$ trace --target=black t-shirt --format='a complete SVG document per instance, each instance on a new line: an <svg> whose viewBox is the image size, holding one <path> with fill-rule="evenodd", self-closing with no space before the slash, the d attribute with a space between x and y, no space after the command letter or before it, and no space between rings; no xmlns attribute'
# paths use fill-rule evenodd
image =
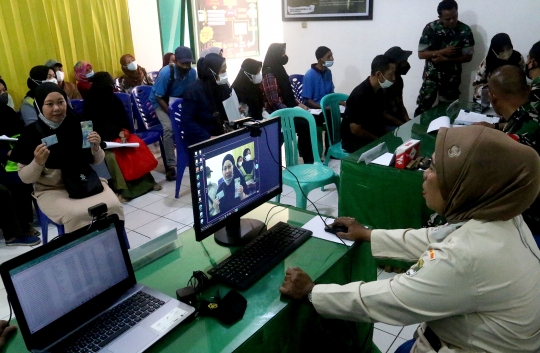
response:
<svg viewBox="0 0 540 353"><path fill-rule="evenodd" d="M382 89L375 91L372 86L368 78L354 89L347 100L347 104L345 112L345 116L342 122L341 129L342 145L345 150L352 153L372 141L358 137L351 132L350 124L355 123L362 126L363 129L376 136L381 137L387 132L383 118L384 106L384 94Z"/></svg>
<svg viewBox="0 0 540 353"><path fill-rule="evenodd" d="M383 90L385 98L385 106L386 112L395 118L401 121L405 122L403 118L402 111L403 91L404 87L404 83L403 79L400 75L396 74L394 84L388 88Z"/></svg>

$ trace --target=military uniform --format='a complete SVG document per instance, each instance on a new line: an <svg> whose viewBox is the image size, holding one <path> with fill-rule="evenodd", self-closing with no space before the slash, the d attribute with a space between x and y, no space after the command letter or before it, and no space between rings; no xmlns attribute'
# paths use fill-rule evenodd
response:
<svg viewBox="0 0 540 353"><path fill-rule="evenodd" d="M423 77L423 84L416 102L418 106L415 112L415 116L421 114L432 107L437 97L437 93L443 98L450 101L458 99L460 94L459 87L461 80L462 65L459 63L435 63L428 59L425 62ZM465 55L472 55L474 52L474 38L470 27L459 21L454 29L445 28L438 19L426 25L423 31L419 44L418 52L429 50L431 51L440 50L452 46L458 47L462 49L458 56Z"/></svg>
<svg viewBox="0 0 540 353"><path fill-rule="evenodd" d="M526 103L514 112L507 121L503 131L511 136L519 142L533 148L540 154L540 123L538 111L533 107L531 103Z"/></svg>
<svg viewBox="0 0 540 353"><path fill-rule="evenodd" d="M489 352L495 353L526 352L540 352L540 297L537 292L540 287L540 251L522 218L518 216L507 221L488 222L473 220L464 223L414 230L373 230L371 237L371 249L374 256L381 258L397 258L410 261L418 261L407 272L386 280L350 283L342 286L334 284L317 284L312 291L312 302L317 312L325 317L362 322L382 322L392 325L408 325L424 322L416 332L417 339L411 353L432 353L435 346L440 345L439 353ZM426 327L436 335L429 337L426 332Z"/></svg>
<svg viewBox="0 0 540 353"><path fill-rule="evenodd" d="M534 79L531 84L531 89L529 98L532 106L533 108L538 109L538 106L540 106L540 76Z"/></svg>

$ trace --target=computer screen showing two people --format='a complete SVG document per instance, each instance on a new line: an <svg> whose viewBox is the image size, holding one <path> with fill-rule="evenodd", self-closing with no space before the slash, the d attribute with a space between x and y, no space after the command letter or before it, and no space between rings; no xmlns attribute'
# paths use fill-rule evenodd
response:
<svg viewBox="0 0 540 353"><path fill-rule="evenodd" d="M251 127L241 129L189 147L189 165L196 237L199 241L214 233L217 242L226 245L239 245L247 242L260 233L264 226L262 222L250 219L240 219L243 215L281 193L282 189L281 147L280 143L281 127L279 118L275 118L253 124Z"/></svg>

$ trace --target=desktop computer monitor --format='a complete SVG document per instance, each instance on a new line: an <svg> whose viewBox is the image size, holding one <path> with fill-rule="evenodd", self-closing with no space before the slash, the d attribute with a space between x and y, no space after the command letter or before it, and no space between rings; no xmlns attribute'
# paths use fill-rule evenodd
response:
<svg viewBox="0 0 540 353"><path fill-rule="evenodd" d="M242 245L250 241L263 231L265 227L264 223L253 219L241 219L244 215L282 192L281 143L281 128L280 117L253 123L249 126L188 147L188 152L195 234L198 242L214 233L215 241L223 245Z"/></svg>

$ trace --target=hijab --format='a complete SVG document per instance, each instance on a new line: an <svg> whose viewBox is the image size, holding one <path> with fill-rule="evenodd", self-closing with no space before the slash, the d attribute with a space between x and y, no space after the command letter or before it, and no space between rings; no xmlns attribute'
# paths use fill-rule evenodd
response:
<svg viewBox="0 0 540 353"><path fill-rule="evenodd" d="M501 53L504 47L507 46L513 47L511 40L508 34L504 33L498 33L492 38L491 42L486 59L486 71L488 74L492 72L499 67L505 65L510 65L519 66L522 57L520 53L514 50L512 54L508 60L501 60L496 56Z"/></svg>
<svg viewBox="0 0 540 353"><path fill-rule="evenodd" d="M533 148L520 144L501 131L477 125L454 129L441 128L437 137L435 151L435 167L442 196L445 202L444 215L449 222L457 222L475 219L487 221L508 220L522 213L534 202L540 192L540 158Z"/></svg>
<svg viewBox="0 0 540 353"><path fill-rule="evenodd" d="M213 46L208 48L207 48L202 51L201 53L201 57L205 57L209 54L212 53L220 55L223 51L223 49L218 47Z"/></svg>
<svg viewBox="0 0 540 353"><path fill-rule="evenodd" d="M86 75L89 67L90 71L92 69L92 65L90 63L83 61L78 61L74 67L74 71L76 78L78 81L87 82L89 81Z"/></svg>
<svg viewBox="0 0 540 353"><path fill-rule="evenodd" d="M47 82L38 86L35 90L35 99L34 103L38 116L43 110L44 101L51 92L57 92L61 94L66 101L66 116L60 126L56 129L52 129L40 119L33 123L25 127L10 157L12 161L27 165L31 163L34 158L34 151L36 147L42 143L41 139L46 136L56 135L58 140L57 144L48 147L50 154L46 162L45 167L53 169L74 168L81 163L92 163L93 157L90 148L82 149L82 133L79 116L67 105L67 98L66 93L56 84ZM44 137L39 129L43 130Z"/></svg>
<svg viewBox="0 0 540 353"><path fill-rule="evenodd" d="M124 81L126 81L129 87L134 87L142 85L144 80L146 76L146 72L144 68L137 64L137 69L133 71L126 68L127 64L127 58L136 59L130 54L125 54L120 58L120 62L122 66L122 70L124 74Z"/></svg>
<svg viewBox="0 0 540 353"><path fill-rule="evenodd" d="M53 70L47 66L41 65L37 65L39 66L35 66L30 70L29 77L27 80L27 86L29 90L26 94L27 97L35 98L34 91L42 82L46 81L48 74L49 70Z"/></svg>
<svg viewBox="0 0 540 353"><path fill-rule="evenodd" d="M264 60L263 67L263 75L270 73L274 75L276 78L283 102L288 107L295 107L297 104L289 79L289 77L284 67L288 60L288 56L283 56L283 52L286 48L286 43L272 43L269 47Z"/></svg>
<svg viewBox="0 0 540 353"><path fill-rule="evenodd" d="M175 54L171 52L166 53L163 57L163 63L162 67L168 66L170 63L170 57Z"/></svg>
<svg viewBox="0 0 540 353"><path fill-rule="evenodd" d="M250 118L251 117L258 120L262 120L262 111L264 104L263 94L261 89L260 84L254 84L251 80L248 74L254 76L259 72L262 66L262 62L249 58L244 60L237 76L231 87L234 89L238 97L239 101L248 105Z"/></svg>

